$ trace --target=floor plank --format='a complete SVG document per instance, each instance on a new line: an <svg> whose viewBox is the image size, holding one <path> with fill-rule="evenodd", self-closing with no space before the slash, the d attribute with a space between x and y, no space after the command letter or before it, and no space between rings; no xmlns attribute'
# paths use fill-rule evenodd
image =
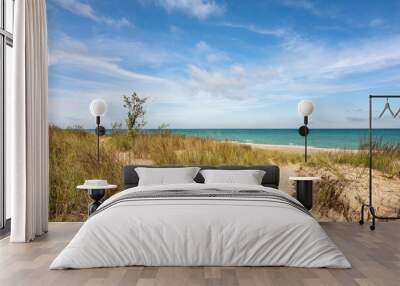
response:
<svg viewBox="0 0 400 286"><path fill-rule="evenodd" d="M52 271L48 270L50 263L80 228L81 223L50 223L49 233L29 244L10 244L7 238L0 240L0 285L4 286L31 285L68 285L125 285L148 286L178 286L183 285L214 286L219 285L236 286L295 285L369 285L399 285L398 274L400 270L400 223L395 222L379 223L375 232L369 231L368 226L346 223L320 223L331 238L345 254L352 264L353 268L348 270L338 269L314 269L279 267L129 267L76 270L62 270Z"/></svg>

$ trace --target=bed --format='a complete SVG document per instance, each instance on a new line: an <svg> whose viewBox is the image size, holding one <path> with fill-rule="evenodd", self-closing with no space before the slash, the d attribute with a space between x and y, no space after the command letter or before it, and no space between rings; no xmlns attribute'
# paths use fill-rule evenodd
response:
<svg viewBox="0 0 400 286"><path fill-rule="evenodd" d="M108 198L84 224L72 240L50 265L50 269L109 267L141 265L148 266L272 266L350 268L350 264L343 254L307 210L294 198L278 190L279 184L279 168L275 166L253 166L249 167L227 166L217 168L223 170L237 170L252 169L265 171L260 185L205 183L202 175L198 172L193 183L143 186L138 186L139 177L136 171L138 166L126 166L123 171L124 190ZM201 170L216 168L202 165Z"/></svg>

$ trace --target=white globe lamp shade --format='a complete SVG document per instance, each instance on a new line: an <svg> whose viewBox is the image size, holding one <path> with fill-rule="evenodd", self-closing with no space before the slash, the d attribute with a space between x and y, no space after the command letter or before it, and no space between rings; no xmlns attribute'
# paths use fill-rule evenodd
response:
<svg viewBox="0 0 400 286"><path fill-rule="evenodd" d="M314 106L312 102L308 100L301 100L298 104L298 112L303 116L309 116L314 110Z"/></svg>
<svg viewBox="0 0 400 286"><path fill-rule="evenodd" d="M95 117L104 115L107 109L107 106L105 101L101 99L94 99L90 104L90 111L93 116L95 116Z"/></svg>

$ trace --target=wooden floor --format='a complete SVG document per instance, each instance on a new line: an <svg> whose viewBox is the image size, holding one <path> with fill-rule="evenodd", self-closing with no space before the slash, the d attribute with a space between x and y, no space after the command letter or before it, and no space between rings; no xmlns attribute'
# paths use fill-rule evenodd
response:
<svg viewBox="0 0 400 286"><path fill-rule="evenodd" d="M352 264L353 268L348 270L332 269L311 269L280 267L138 267L110 268L79 270L48 270L48 266L81 226L81 223L51 223L48 235L34 242L27 244L10 244L7 238L0 241L0 286L35 285L71 286L78 285L165 285L169 286L188 285L225 285L229 286L240 285L370 285L400 285L400 223L392 222L390 223L378 223L376 232L371 232L366 225L334 223L322 223L323 227L344 253Z"/></svg>

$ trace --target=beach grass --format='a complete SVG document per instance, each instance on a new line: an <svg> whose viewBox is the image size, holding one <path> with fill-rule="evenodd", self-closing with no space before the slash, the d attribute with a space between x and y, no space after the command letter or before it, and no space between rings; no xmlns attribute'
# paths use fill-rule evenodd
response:
<svg viewBox="0 0 400 286"><path fill-rule="evenodd" d="M50 179L49 204L49 216L51 221L83 221L86 217L87 207L89 200L85 191L77 190L76 186L83 183L85 179L98 178L102 178L106 179L110 182L115 182L120 184L122 164L117 159L114 153L106 152L101 153L102 162L98 165L96 155L96 139L94 134L79 130L72 130L60 129L56 127L50 127L49 133L50 151L49 149Z"/></svg>
<svg viewBox="0 0 400 286"><path fill-rule="evenodd" d="M360 217L360 208L362 203L368 203L368 181L369 153L368 146L363 144L358 151L340 151L332 153L324 153L314 154L308 164L302 166L298 172L301 175L312 175L321 177L315 195L313 211L318 217L331 220L335 220L351 222L358 221ZM374 193L374 204L382 216L397 216L398 198L400 189L396 186L400 176L400 145L396 143L385 143L379 137L373 141L372 148L372 162Z"/></svg>
<svg viewBox="0 0 400 286"><path fill-rule="evenodd" d="M83 221L87 216L87 206L89 202L86 192L76 190L76 186L83 183L85 179L103 178L122 187L122 166L129 164L139 164L143 163L155 165L259 165L276 164L280 166L296 164L303 166L303 156L302 152L297 153L253 148L251 146L224 141L174 134L164 131L156 133L139 133L133 136L123 133L117 133L101 137L101 159L99 164L96 159L96 138L94 134L81 130L50 127L50 191L49 206L50 221ZM306 166L317 169L325 168L336 172L339 177L341 173L340 165L347 165L364 168L368 166L368 154L364 149L356 152L323 152L310 156L309 162ZM386 146L383 148L375 148L374 168L389 176L398 176L400 156L399 148ZM335 183L329 182L330 186L320 187L328 191L319 194L319 200L326 208L336 204L326 205L326 201L332 201L336 193L332 191ZM107 194L109 195L122 190L120 188Z"/></svg>
<svg viewBox="0 0 400 286"><path fill-rule="evenodd" d="M302 162L302 154L289 154L267 150L253 150L251 146L235 144L227 141L217 141L212 139L173 134L166 132L150 133L139 134L134 137L124 134L117 134L109 136L107 143L118 151L132 152L133 156L136 158L152 160L156 165L178 164L187 165L193 164L200 165L228 165L226 164L239 165L270 164L285 164Z"/></svg>
<svg viewBox="0 0 400 286"><path fill-rule="evenodd" d="M388 177L400 176L400 144L394 143L384 143L380 138L374 140L372 146L372 169L380 171L384 175ZM340 151L326 154L320 153L312 157L311 164L316 166L330 164L347 164L356 167L369 168L369 152L365 145L360 145L360 149L355 151Z"/></svg>
<svg viewBox="0 0 400 286"><path fill-rule="evenodd" d="M101 161L97 164L96 155L96 138L94 134L78 129L62 129L55 127L50 127L50 197L49 201L50 217L51 221L80 221L86 218L87 205L90 201L85 192L76 190L76 186L83 183L85 179L91 179L100 178L105 179L122 187L122 166L129 164L139 164L145 162L156 165L243 165L272 164L285 165L302 162L302 154L287 153L265 150L253 150L250 146L212 140L205 138L199 138L162 132L150 134L145 133L132 136L124 133L120 133L104 136L101 140Z"/></svg>

